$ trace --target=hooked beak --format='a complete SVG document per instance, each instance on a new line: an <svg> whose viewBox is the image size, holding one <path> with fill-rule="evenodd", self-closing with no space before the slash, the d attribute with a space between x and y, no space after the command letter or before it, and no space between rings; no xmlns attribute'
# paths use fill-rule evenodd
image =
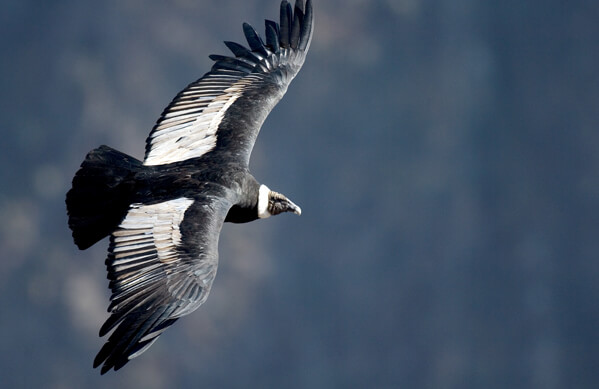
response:
<svg viewBox="0 0 599 389"><path fill-rule="evenodd" d="M276 215L285 212L292 212L298 215L301 215L301 208L290 200L285 196L279 193L273 191L269 191L268 212L272 215Z"/></svg>
<svg viewBox="0 0 599 389"><path fill-rule="evenodd" d="M287 198L288 206L288 211L292 212L298 215L301 215L301 208L290 200L288 199Z"/></svg>

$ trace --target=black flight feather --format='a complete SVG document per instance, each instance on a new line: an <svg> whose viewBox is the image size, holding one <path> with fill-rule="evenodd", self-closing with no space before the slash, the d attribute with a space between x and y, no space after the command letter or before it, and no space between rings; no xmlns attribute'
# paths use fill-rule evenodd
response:
<svg viewBox="0 0 599 389"><path fill-rule="evenodd" d="M279 43L279 39L278 35L279 33L278 26L276 22L270 20L266 20L265 23L266 41L268 48L276 54L280 53Z"/></svg>
<svg viewBox="0 0 599 389"><path fill-rule="evenodd" d="M249 61L245 61L235 58L228 57L220 55L213 55L215 54L209 56L209 58L217 62L221 68L226 68L234 70L238 70L244 72L251 72L254 68L256 64L254 63L249 63Z"/></svg>
<svg viewBox="0 0 599 389"><path fill-rule="evenodd" d="M264 59L261 56L251 51L244 46L240 44L234 42L230 42L226 41L225 44L233 53L237 59L244 61L252 65L252 68ZM210 58L214 59L215 55L211 55Z"/></svg>
<svg viewBox="0 0 599 389"><path fill-rule="evenodd" d="M249 45L253 52L256 52L260 54L266 58L269 54L264 45L263 41L253 27L247 23L243 23L243 30Z"/></svg>
<svg viewBox="0 0 599 389"><path fill-rule="evenodd" d="M111 315L102 326L100 330L99 334L100 338L108 333L118 324L125 318L125 316L143 304L147 302L148 299L152 298L152 296L156 291L157 287L147 289L140 293L135 295L135 298L130 300L124 305L115 311ZM111 310L109 306L109 313Z"/></svg>
<svg viewBox="0 0 599 389"><path fill-rule="evenodd" d="M238 43L230 41L224 41L225 45L231 50L236 57L245 57L251 53L249 49L242 45Z"/></svg>
<svg viewBox="0 0 599 389"><path fill-rule="evenodd" d="M298 47L301 50L306 50L310 41L312 32L313 24L313 10L311 1L307 1L302 25L301 24L300 43Z"/></svg>
<svg viewBox="0 0 599 389"><path fill-rule="evenodd" d="M280 44L282 48L288 48L290 45L291 28L291 24L293 19L291 5L286 1L282 1L280 8Z"/></svg>
<svg viewBox="0 0 599 389"><path fill-rule="evenodd" d="M212 70L223 69L234 70L246 73L250 73L255 67L244 62L240 61L227 57L216 55L210 55L210 58L216 61L213 66Z"/></svg>
<svg viewBox="0 0 599 389"><path fill-rule="evenodd" d="M299 45L301 25L303 20L303 0L297 0L295 5L295 9L293 22L291 30L290 44L292 49L297 49Z"/></svg>
<svg viewBox="0 0 599 389"><path fill-rule="evenodd" d="M150 306L142 306L125 319L126 326L119 326L109 338L108 342L104 345L94 360L94 368L104 363L101 370L101 375L112 368L117 370L126 364L129 360L128 356L132 354L128 350L136 345L138 340L147 335L147 331L162 317L169 308L156 309Z"/></svg>

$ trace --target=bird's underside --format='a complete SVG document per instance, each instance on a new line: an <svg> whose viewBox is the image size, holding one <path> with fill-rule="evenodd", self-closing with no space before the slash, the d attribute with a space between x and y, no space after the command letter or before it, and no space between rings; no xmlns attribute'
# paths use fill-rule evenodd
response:
<svg viewBox="0 0 599 389"><path fill-rule="evenodd" d="M144 161L140 161L105 145L89 152L75 176L66 200L69 223L76 245L84 250L108 235L110 239L106 263L111 294L109 309L110 315L100 330L100 336L111 335L94 360L94 367L102 365L101 374L111 369L117 370L149 348L162 332L180 318L197 309L207 298L218 267L218 241L223 222L243 223L284 212L301 213L300 208L284 196L259 183L249 172L250 154L263 122L271 110L282 97L303 63L311 41L313 25L311 1L297 0L294 9L284 0L280 5L280 23L266 20L264 41L248 23L242 26L250 48L231 42L225 42L234 56L213 55L214 64L211 71L181 91L165 109L147 139Z"/></svg>

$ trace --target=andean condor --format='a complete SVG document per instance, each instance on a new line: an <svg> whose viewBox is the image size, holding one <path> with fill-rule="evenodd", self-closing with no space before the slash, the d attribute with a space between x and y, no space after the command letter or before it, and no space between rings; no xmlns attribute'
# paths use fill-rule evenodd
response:
<svg viewBox="0 0 599 389"><path fill-rule="evenodd" d="M265 42L249 24L242 24L249 48L233 42L224 42L235 56L210 55L215 62L211 70L179 93L163 112L147 139L143 162L107 146L101 146L88 154L74 178L66 199L68 222L76 245L83 250L110 234L110 240L106 262L111 296L108 310L111 314L100 330L100 337L112 332L94 360L94 368L102 364L101 374L113 368L117 370L149 348L161 333L181 317L194 311L206 300L217 271L219 233L224 222L244 223L284 212L302 213L300 208L283 195L258 182L249 172L250 155L263 121L285 93L289 84L300 70L311 42L313 21L311 1L297 0L293 11L287 0L280 4L280 24L266 19Z"/></svg>

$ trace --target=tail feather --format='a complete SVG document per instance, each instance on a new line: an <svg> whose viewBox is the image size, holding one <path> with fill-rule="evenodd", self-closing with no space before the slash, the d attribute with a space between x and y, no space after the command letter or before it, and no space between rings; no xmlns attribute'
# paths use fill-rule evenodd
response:
<svg viewBox="0 0 599 389"><path fill-rule="evenodd" d="M73 179L72 186L66 196L66 206L69 219L68 224L71 229L75 244L82 250L86 249L112 232L119 224L127 211L134 188L133 174L141 169L142 163L136 159L107 146L101 146L88 153L79 170Z"/></svg>

